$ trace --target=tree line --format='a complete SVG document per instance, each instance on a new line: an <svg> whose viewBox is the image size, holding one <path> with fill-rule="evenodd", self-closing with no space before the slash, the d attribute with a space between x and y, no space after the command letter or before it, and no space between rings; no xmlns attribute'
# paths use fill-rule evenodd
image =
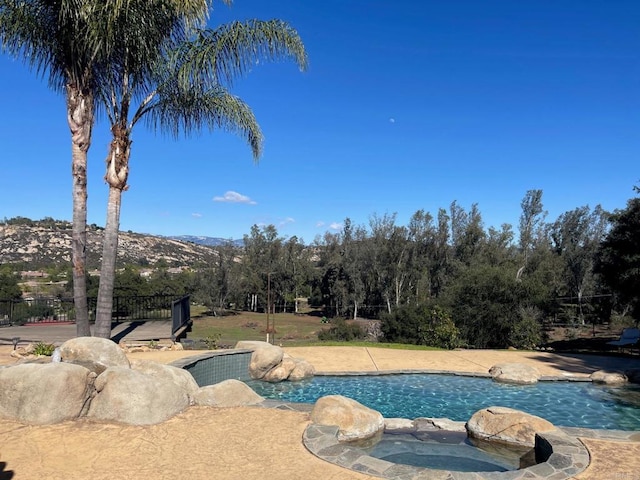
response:
<svg viewBox="0 0 640 480"><path fill-rule="evenodd" d="M454 201L448 209L440 208L435 216L423 210L415 212L407 225L398 225L395 214L372 215L368 225L357 225L347 218L340 233L327 233L307 247L295 237L281 238L274 226L252 227L241 248L228 244L217 249L217 262L195 273L193 288L196 298L215 309L233 306L250 310L295 311L299 297L308 297L312 304L324 308L326 316L338 318L383 318L388 324L396 316L400 331L388 330L388 335L419 342L421 328L436 328L418 324L404 331L400 327L416 315L442 327L452 321L461 344L480 347L532 346L540 342L541 327L544 322L569 325L607 322L613 317L622 322L633 323L640 319L640 198L631 199L625 209L610 214L599 207L582 206L566 212L548 222L540 190L530 190L523 196L517 233L510 224L486 228L477 204L465 209Z"/></svg>
<svg viewBox="0 0 640 480"><path fill-rule="evenodd" d="M631 198L625 208L609 214L600 207L581 206L566 212L549 222L542 203L542 190L530 190L523 197L517 235L511 225L486 228L477 204L466 210L455 201L446 209L439 209L435 216L422 210L415 211L407 225L398 225L395 214L372 215L368 225L356 225L347 218L340 233L327 233L307 246L296 237L282 238L273 225L253 226L240 247L230 242L216 248L215 262L172 275L165 265L157 265L149 277L141 277L139 266L125 266L115 274L114 291L115 296L191 294L193 301L207 306L213 313L231 308L253 311L296 312L302 298L332 319L383 319L382 329L386 340L446 346L503 347L531 347L540 343L543 323L578 325L616 320L623 325L637 323L640 318L640 198ZM87 276L88 296L98 295L98 280ZM0 283L15 282L6 271ZM15 296L19 290L14 285L5 291ZM354 331L342 329L351 336Z"/></svg>

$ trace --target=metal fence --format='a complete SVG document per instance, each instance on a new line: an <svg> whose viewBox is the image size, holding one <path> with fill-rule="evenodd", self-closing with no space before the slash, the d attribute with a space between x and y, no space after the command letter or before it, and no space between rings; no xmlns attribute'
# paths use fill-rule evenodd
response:
<svg viewBox="0 0 640 480"><path fill-rule="evenodd" d="M117 322L132 321L140 321L165 320L178 318L181 326L190 320L189 295L176 300L174 295L155 295L153 296L117 296L113 298L112 320ZM74 302L72 298L39 298L12 300L0 300L0 325L16 325L29 323L50 322L75 322ZM96 297L88 297L89 321L95 321L96 303ZM171 310L179 308L180 313L174 315Z"/></svg>

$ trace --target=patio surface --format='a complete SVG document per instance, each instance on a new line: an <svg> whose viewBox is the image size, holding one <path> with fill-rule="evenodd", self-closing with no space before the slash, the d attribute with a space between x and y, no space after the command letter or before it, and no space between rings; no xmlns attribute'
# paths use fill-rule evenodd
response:
<svg viewBox="0 0 640 480"><path fill-rule="evenodd" d="M92 422L85 420L46 426L31 426L9 421L0 422L0 479L125 479L141 476L153 479L233 479L256 480L264 478L350 480L376 478L347 470L319 459L305 449L300 439L309 421L306 413L256 408L227 408L193 407L162 424L142 427ZM598 369L640 368L638 359L577 355L562 355L545 352L494 351L422 351L356 347L301 347L284 349L293 356L305 358L322 372L401 370L444 370L484 374L494 363L519 362L535 365L544 376L586 376ZM628 441L581 437L592 457L590 467L575 478L582 480L640 480L640 431ZM154 351L130 354L132 358L145 358L167 363L182 357L200 353L195 351L169 352ZM12 364L11 345L0 345L0 364Z"/></svg>

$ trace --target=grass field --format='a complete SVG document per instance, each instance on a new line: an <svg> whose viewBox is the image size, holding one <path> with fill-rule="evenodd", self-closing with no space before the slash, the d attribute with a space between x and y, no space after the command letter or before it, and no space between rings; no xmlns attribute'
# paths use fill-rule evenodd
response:
<svg viewBox="0 0 640 480"><path fill-rule="evenodd" d="M231 312L227 315L219 316L212 316L202 313L194 312L192 316L193 322L193 329L188 335L188 339L203 339L214 336L220 335L218 345L233 345L240 340L266 340L267 317L265 313L241 312ZM318 332L323 328L327 329L328 325L321 322L321 316L310 314L277 313L270 315L270 321L276 326L275 343L285 345L308 344L317 341Z"/></svg>

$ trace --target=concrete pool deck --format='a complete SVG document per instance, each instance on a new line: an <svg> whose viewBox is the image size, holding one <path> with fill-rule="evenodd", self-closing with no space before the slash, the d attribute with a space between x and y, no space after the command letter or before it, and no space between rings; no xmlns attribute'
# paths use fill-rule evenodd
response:
<svg viewBox="0 0 640 480"><path fill-rule="evenodd" d="M163 424L143 427L91 422L85 420L46 426L31 426L9 421L0 421L0 479L125 479L142 476L152 479L231 479L256 480L265 478L351 480L376 478L330 464L309 453L302 444L302 435L308 423L308 415L303 412L256 408L221 408L193 407ZM594 370L640 368L639 359L580 355L563 355L546 352L492 351L426 351L355 347L298 347L284 349L293 356L307 359L321 372L369 372L395 370L442 370L483 374L495 363L520 362L535 365L543 375L585 378ZM590 466L575 478L582 480L640 480L640 432L630 434L626 440L610 438L587 437L588 432L581 432L580 437L592 456ZM144 358L166 363L201 352L195 351L169 352L152 351L130 354L130 358ZM11 346L0 346L0 366L16 362L10 355Z"/></svg>

